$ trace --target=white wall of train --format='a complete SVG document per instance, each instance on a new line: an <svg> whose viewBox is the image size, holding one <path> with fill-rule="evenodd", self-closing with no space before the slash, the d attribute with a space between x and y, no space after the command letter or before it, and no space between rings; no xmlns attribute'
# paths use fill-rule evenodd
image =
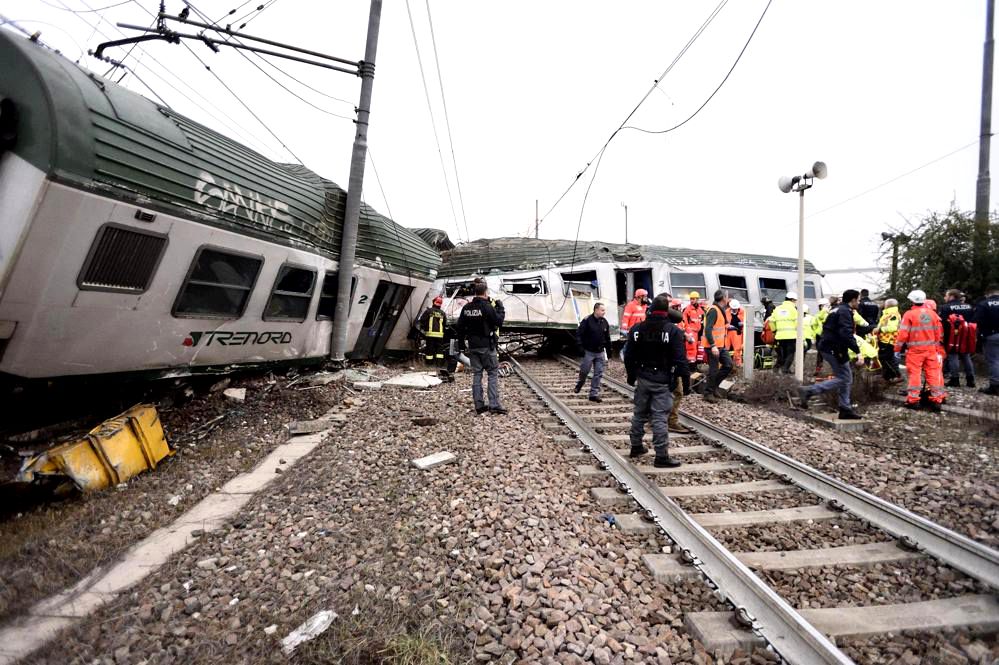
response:
<svg viewBox="0 0 999 665"><path fill-rule="evenodd" d="M337 262L311 252L247 236L56 183L10 152L0 160L0 318L0 373L26 379L152 371L160 376L183 375L207 368L323 358L329 352L332 320L319 314L327 271L336 272ZM360 357L412 348L406 337L432 283L365 266L357 266L348 326L348 348ZM177 312L181 291L188 287L197 255L204 250L245 257L259 265L239 316L207 316ZM99 236L113 228L164 240L152 277L140 293L81 282ZM307 307L303 319L265 317L279 277L288 266L315 275L309 293L285 295L285 300Z"/></svg>
<svg viewBox="0 0 999 665"><path fill-rule="evenodd" d="M651 296L666 291L688 303L690 291L697 291L701 299L710 302L715 290L723 288L743 304L751 304L757 308L757 327L762 327L761 298L766 295L779 304L787 291L797 291L809 305L812 313L818 311L817 300L823 296L820 273L805 273L805 288L798 287L796 271L710 265L679 265L662 262L647 261L623 263L595 262L573 266L570 272L567 266L484 275L492 297L502 301L506 310L506 329L574 329L582 318L591 313L595 302L607 305L607 319L613 329L618 329L623 308L632 297L636 288L646 287ZM454 321L471 296L461 294L459 287L470 282L476 275L448 276L434 282L432 292L445 294L446 313ZM596 288L588 281L581 279L587 272L595 276Z"/></svg>

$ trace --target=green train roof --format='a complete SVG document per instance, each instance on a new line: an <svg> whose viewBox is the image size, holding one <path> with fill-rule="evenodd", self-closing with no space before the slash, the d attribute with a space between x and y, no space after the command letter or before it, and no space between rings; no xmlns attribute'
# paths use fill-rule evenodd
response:
<svg viewBox="0 0 999 665"><path fill-rule="evenodd" d="M682 269L686 266L723 266L788 271L797 270L797 259L764 255L747 254L696 249L674 248L656 245L619 244L588 241L556 240L525 238L498 238L478 240L460 245L442 254L444 261L440 271L442 277L461 276L553 268L568 269L573 266L596 262L618 263L660 261ZM818 272L812 263L806 261L805 268L810 274Z"/></svg>
<svg viewBox="0 0 999 665"><path fill-rule="evenodd" d="M302 166L276 163L233 140L80 67L56 52L0 29L0 95L14 102L18 115L17 136L11 150L58 181L148 207L159 208L204 223L321 254L334 259L339 256L346 198L345 190ZM440 255L420 237L362 203L355 263L431 279L440 265Z"/></svg>

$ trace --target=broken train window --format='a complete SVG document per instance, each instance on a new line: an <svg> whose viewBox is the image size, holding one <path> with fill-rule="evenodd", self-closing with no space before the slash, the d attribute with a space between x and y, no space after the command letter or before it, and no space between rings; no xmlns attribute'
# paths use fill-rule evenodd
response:
<svg viewBox="0 0 999 665"><path fill-rule="evenodd" d="M263 263L263 257L235 253L206 247L201 247L196 255L173 308L173 316L204 318L239 318L244 312Z"/></svg>
<svg viewBox="0 0 999 665"><path fill-rule="evenodd" d="M307 316L312 297L316 274L314 270L287 265L281 267L271 295L265 308L263 318L267 320L278 319L285 320L304 321Z"/></svg>

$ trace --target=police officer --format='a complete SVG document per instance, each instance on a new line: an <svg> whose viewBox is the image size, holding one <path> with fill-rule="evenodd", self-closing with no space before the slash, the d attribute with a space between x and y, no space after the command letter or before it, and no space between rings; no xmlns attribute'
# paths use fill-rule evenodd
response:
<svg viewBox="0 0 999 665"><path fill-rule="evenodd" d="M472 391L476 414L481 414L487 411L496 414L506 414L507 410L500 404L498 373L497 332L504 322L505 316L505 309L500 301L491 302L488 293L488 286L483 282L477 282L474 287L474 298L462 308L456 328L460 347L466 349L473 371ZM484 398L482 384L483 371L487 373L488 381L487 390L488 406Z"/></svg>
<svg viewBox="0 0 999 665"><path fill-rule="evenodd" d="M993 396L999 396L999 283L989 288L987 297L978 302L975 307L974 321L977 325L979 338L981 338L989 374L989 386L978 391Z"/></svg>
<svg viewBox="0 0 999 665"><path fill-rule="evenodd" d="M630 433L631 448L630 457L638 457L648 452L642 441L646 422L651 420L655 453L654 466L661 468L678 467L681 463L668 455L668 416L671 410L673 399L672 394L678 377L686 377L685 386L690 382L684 334L668 317L670 298L662 293L654 299L647 319L630 331L625 362L628 384L635 386L634 407Z"/></svg>
<svg viewBox="0 0 999 665"><path fill-rule="evenodd" d="M949 289L946 294L946 301L940 308L938 313L943 324L943 344L947 353L944 369L945 377L949 377L946 387L960 387L960 368L963 364L967 387L975 387L975 371L970 352L961 352L958 342L958 335L963 325L973 322L974 306L961 301L961 292L957 289ZM974 348L974 340L969 344Z"/></svg>
<svg viewBox="0 0 999 665"><path fill-rule="evenodd" d="M426 310L420 318L419 323L419 329L425 340L425 361L430 365L439 368L444 365L444 339L447 320L446 314L442 310L443 299L440 295L433 299L432 307Z"/></svg>

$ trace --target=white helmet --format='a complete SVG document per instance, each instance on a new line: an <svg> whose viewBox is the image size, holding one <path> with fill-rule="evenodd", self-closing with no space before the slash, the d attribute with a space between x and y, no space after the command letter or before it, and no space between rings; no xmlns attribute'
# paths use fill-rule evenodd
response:
<svg viewBox="0 0 999 665"><path fill-rule="evenodd" d="M804 313L808 313L809 311L809 306L806 302L802 307Z"/></svg>
<svg viewBox="0 0 999 665"><path fill-rule="evenodd" d="M792 300L797 301L798 297L797 293L794 291L788 291L785 296L786 301L787 300Z"/></svg>
<svg viewBox="0 0 999 665"><path fill-rule="evenodd" d="M924 304L926 300L926 295L924 291L917 289L909 293L907 297L909 300L915 304Z"/></svg>
<svg viewBox="0 0 999 665"><path fill-rule="evenodd" d="M729 308L733 310L738 310L742 307L739 301L735 299L731 299L729 302Z"/></svg>
<svg viewBox="0 0 999 665"><path fill-rule="evenodd" d="M828 306L829 304L829 299L825 297L818 299L818 305L823 306Z"/></svg>

